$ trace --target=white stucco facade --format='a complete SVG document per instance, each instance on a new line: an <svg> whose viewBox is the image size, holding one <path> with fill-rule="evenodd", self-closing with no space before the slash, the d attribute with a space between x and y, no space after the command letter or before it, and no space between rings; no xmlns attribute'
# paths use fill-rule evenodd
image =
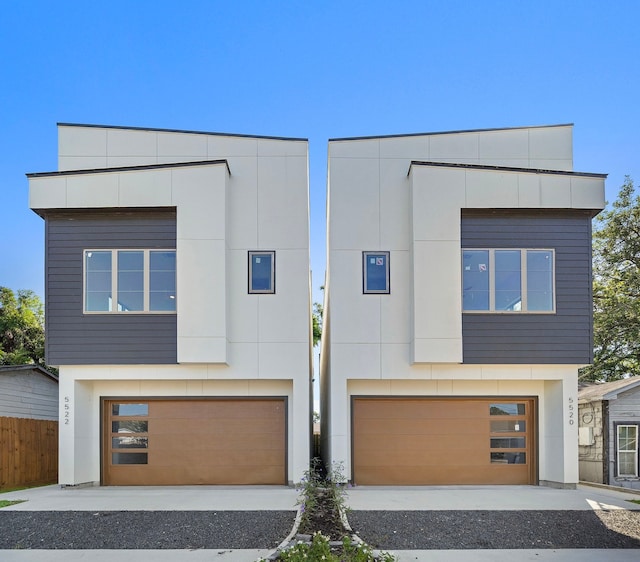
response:
<svg viewBox="0 0 640 562"><path fill-rule="evenodd" d="M60 365L60 484L69 485L100 481L100 397L184 397L279 396L287 398L287 480L298 481L309 465L311 352L310 331L308 156L306 140L91 126L59 125L59 173L34 174L30 178L30 207L42 213L52 210L86 209L99 210L175 208L176 213L177 363L172 365ZM276 290L274 294L248 294L247 251L275 251L276 261Z"/></svg>
<svg viewBox="0 0 640 562"><path fill-rule="evenodd" d="M461 281L461 211L465 209L493 209L510 210L581 209L598 210L604 208L604 178L572 173L572 126L556 126L356 139L336 139L329 142L327 231L328 253L324 330L321 355L322 445L325 461L342 463L348 476L353 472L351 396L497 397L518 396L536 397L538 406L538 439L537 443L538 481L568 487L578 482L577 455L577 364L464 364L463 353ZM362 251L389 251L390 294L363 294Z"/></svg>

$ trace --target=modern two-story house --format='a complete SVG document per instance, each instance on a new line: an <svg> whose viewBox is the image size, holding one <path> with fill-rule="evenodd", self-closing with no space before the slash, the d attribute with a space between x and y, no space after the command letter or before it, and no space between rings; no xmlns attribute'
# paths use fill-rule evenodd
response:
<svg viewBox="0 0 640 562"><path fill-rule="evenodd" d="M59 124L58 171L29 174L30 207L45 220L46 362L60 368L60 485L286 484L300 479L308 466L310 435L310 390L311 362L308 187L308 144L306 140L122 127Z"/></svg>
<svg viewBox="0 0 640 562"><path fill-rule="evenodd" d="M329 140L327 224L327 264L324 329L321 354L322 453L327 463L343 463L346 475L356 484L385 485L474 484L539 484L572 488L578 480L577 370L592 359L591 220L604 206L604 175L573 171L572 125L551 126Z"/></svg>

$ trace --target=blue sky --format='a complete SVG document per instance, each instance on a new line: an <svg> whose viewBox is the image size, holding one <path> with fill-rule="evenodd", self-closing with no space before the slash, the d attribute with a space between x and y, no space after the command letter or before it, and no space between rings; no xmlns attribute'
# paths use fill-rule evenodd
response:
<svg viewBox="0 0 640 562"><path fill-rule="evenodd" d="M26 172L53 171L57 164L57 121L309 138L310 144L311 252L316 301L325 268L325 199L327 138L567 123L574 123L574 168L579 171L608 173L607 198L613 201L626 173L640 183L640 42L638 38L640 2L634 1L409 1L202 1L36 1L2 2L0 19L0 286L33 289L43 297L43 221L28 209Z"/></svg>

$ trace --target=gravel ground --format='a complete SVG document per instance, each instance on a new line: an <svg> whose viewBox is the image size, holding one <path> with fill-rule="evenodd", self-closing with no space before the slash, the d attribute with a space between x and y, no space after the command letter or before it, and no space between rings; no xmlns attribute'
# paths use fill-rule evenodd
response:
<svg viewBox="0 0 640 562"><path fill-rule="evenodd" d="M295 519L295 511L105 511L97 512L75 511L55 512L1 511L0 516L0 549L264 549L275 548L290 532Z"/></svg>
<svg viewBox="0 0 640 562"><path fill-rule="evenodd" d="M640 512L623 510L601 511L533 511L352 511L347 515L351 526L362 539L374 547L385 550L430 549L546 549L579 548L640 548Z"/></svg>

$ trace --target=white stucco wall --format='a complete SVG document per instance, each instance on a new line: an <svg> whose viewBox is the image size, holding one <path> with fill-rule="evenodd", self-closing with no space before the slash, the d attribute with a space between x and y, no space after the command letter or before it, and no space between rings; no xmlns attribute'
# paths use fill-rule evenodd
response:
<svg viewBox="0 0 640 562"><path fill-rule="evenodd" d="M310 408L310 308L308 142L304 140L105 127L59 125L59 171L86 170L82 173L30 177L30 207L36 209L175 207L177 218L177 341L179 366L61 366L60 412L69 404L73 422L61 422L60 481L63 485L99 481L99 397L105 395L130 396L255 396L285 395L289 397L289 479L298 481L308 466ZM250 250L276 251L276 294L248 294L248 254ZM108 171L101 169L124 166L139 168ZM168 165L160 168L138 167Z"/></svg>
<svg viewBox="0 0 640 562"><path fill-rule="evenodd" d="M351 463L349 397L352 393L482 396L533 395L539 398L539 481L572 485L577 481L577 424L569 423L570 405L574 406L577 417L577 365L462 365L462 317L460 267L460 211L465 208L552 208L599 209L604 207L604 178L545 173L537 170L573 171L571 125L395 137L335 140L329 143L328 245L327 306L324 312L331 325L330 335L323 339L321 374L324 401L330 402L330 417L323 421L325 456L332 461ZM362 294L362 251L390 251L390 295ZM411 161L508 167L513 169L485 169L416 164Z"/></svg>
<svg viewBox="0 0 640 562"><path fill-rule="evenodd" d="M83 483L98 483L100 479L100 397L141 397L152 398L168 396L173 397L249 397L286 396L288 400L287 420L288 424L288 477L291 482L299 482L308 466L308 414L308 386L307 381L273 377L260 379L243 378L219 366L206 365L176 366L69 366L61 368L60 400L60 449L59 479L60 485L75 485ZM218 378L216 371L225 372L225 378Z"/></svg>

